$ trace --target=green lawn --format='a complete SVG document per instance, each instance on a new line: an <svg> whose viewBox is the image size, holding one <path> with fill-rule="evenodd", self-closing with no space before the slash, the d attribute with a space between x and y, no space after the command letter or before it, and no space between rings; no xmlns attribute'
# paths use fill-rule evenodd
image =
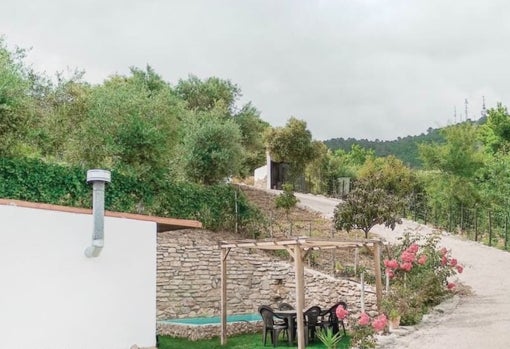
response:
<svg viewBox="0 0 510 349"><path fill-rule="evenodd" d="M268 342L264 348L262 341L262 334L249 334L245 335L241 335L228 338L226 346L221 346L219 338L209 339L211 340L191 341L179 338L175 338L164 336L159 336L159 349L226 349L224 348L233 349L253 349L272 348L268 336ZM345 349L349 348L349 337L343 337L337 349ZM317 339L315 343L310 343L306 348L313 348L322 349L327 348L319 341ZM289 347L287 341L279 341L278 347L282 348Z"/></svg>

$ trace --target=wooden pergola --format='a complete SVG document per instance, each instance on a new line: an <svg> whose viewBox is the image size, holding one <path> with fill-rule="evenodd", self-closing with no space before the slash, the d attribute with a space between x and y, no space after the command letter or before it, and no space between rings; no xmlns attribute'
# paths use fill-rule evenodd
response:
<svg viewBox="0 0 510 349"><path fill-rule="evenodd" d="M304 310L304 260L311 251L315 250L348 249L365 246L373 248L375 277L376 281L376 297L378 310L380 307L382 296L382 283L380 261L381 240L352 240L348 241L344 240L324 239L301 237L297 237L279 240L249 240L227 241L220 241L219 246L221 250L221 345L225 345L227 341L227 332L226 328L227 322L227 258L229 253L232 248L251 248L267 250L287 250L294 260L296 284L296 310L297 314L302 314ZM298 349L305 349L304 325L302 316L297 316L297 329Z"/></svg>

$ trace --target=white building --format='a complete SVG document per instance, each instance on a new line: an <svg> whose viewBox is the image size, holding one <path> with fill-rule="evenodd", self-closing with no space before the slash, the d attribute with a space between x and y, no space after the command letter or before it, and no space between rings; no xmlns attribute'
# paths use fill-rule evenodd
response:
<svg viewBox="0 0 510 349"><path fill-rule="evenodd" d="M83 252L90 245L93 226L91 210L10 200L0 199L0 239L3 249L0 255L0 347L12 349L22 348L53 349L126 349L135 344L141 347L155 347L156 334L156 235L158 231L200 227L200 222L109 212L104 219L104 247L98 257L88 259Z"/></svg>

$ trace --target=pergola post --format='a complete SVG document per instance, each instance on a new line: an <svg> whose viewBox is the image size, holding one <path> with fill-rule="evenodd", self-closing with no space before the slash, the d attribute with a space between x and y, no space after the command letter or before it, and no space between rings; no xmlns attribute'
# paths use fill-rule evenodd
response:
<svg viewBox="0 0 510 349"><path fill-rule="evenodd" d="M230 248L221 248L220 258L221 258L220 268L221 270L221 294L220 298L221 308L220 310L221 314L221 345L225 345L227 342L227 281L227 266L226 261Z"/></svg>
<svg viewBox="0 0 510 349"><path fill-rule="evenodd" d="M382 295L382 282L381 267L381 263L380 242L374 242L374 269L376 285L376 302L378 311L382 310L381 309Z"/></svg>
<svg viewBox="0 0 510 349"><path fill-rule="evenodd" d="M297 331L298 349L305 349L305 338L303 317L304 307L304 274L303 257L301 245L297 244L293 249L293 254L295 266L296 290L296 313Z"/></svg>

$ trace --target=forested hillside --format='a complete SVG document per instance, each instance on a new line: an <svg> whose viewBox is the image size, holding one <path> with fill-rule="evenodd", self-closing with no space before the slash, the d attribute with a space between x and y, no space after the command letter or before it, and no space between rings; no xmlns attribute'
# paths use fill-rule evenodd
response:
<svg viewBox="0 0 510 349"><path fill-rule="evenodd" d="M348 153L355 144L369 150L373 150L375 156L382 157L392 155L401 160L408 166L415 168L422 168L422 160L420 159L419 144L441 144L446 141L442 133L443 128L429 128L426 133L415 136L398 137L396 140L386 141L377 140L373 141L365 139L343 138L335 138L324 141L324 144L333 151L340 149ZM468 123L483 125L486 121L488 117L484 116L476 121L468 121Z"/></svg>
<svg viewBox="0 0 510 349"><path fill-rule="evenodd" d="M407 165L414 168L421 168L422 164L419 155L418 144L436 144L444 142L444 139L441 134L439 129L435 129L429 128L426 134L422 134L415 136L398 137L396 140L388 141L360 139L360 140L352 138L345 139L343 138L336 138L324 141L324 144L330 149L334 151L340 149L346 152L350 151L353 145L356 144L364 148L373 150L376 157L380 157L392 155L403 161Z"/></svg>

